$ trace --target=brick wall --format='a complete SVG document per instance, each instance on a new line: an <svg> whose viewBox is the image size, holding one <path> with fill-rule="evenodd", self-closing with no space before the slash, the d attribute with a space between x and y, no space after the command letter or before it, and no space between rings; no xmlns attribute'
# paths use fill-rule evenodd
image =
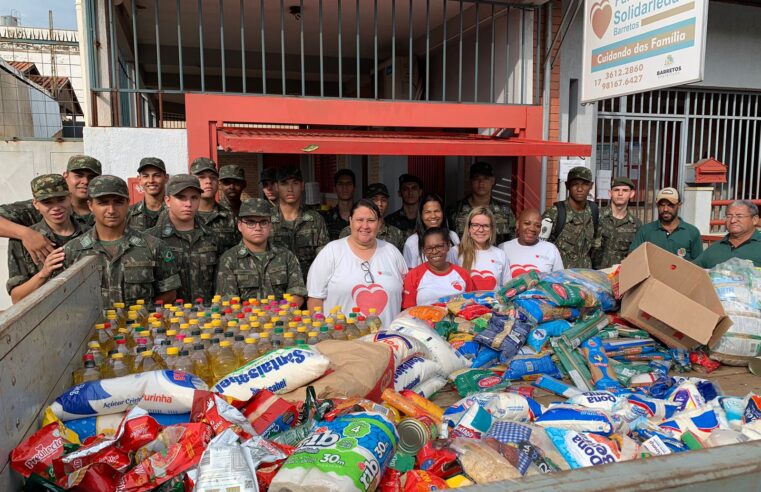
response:
<svg viewBox="0 0 761 492"><path fill-rule="evenodd" d="M551 71L550 86L550 97L549 106L550 110L549 123L549 140L554 141L560 140L560 66L561 60L557 54L559 45L556 41L553 51L550 55L550 59L557 56ZM552 157L548 158L547 179L547 200L546 205L549 206L553 203L558 200L558 188L557 184L559 168L559 159ZM564 6L562 0L553 0L552 24L553 28L553 37L556 35L560 27ZM546 23L542 30L542 45L543 51L546 51ZM544 70L540 70L542 79L544 75ZM543 56L542 63L543 68L545 60ZM543 93L542 93L539 99L543 99Z"/></svg>

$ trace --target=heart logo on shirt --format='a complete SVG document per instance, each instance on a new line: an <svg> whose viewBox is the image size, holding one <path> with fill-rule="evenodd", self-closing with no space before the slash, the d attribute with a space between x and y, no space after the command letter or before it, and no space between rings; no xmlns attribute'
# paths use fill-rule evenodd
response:
<svg viewBox="0 0 761 492"><path fill-rule="evenodd" d="M352 296L355 305L359 307L361 312L365 315L369 314L371 308L376 308L376 314L380 315L384 310L388 301L388 297L383 287L379 284L375 284L365 285L361 284L355 286L352 291Z"/></svg>
<svg viewBox="0 0 761 492"><path fill-rule="evenodd" d="M458 281L454 281L451 283L453 288L459 292L463 291L464 288L463 288L462 284Z"/></svg>
<svg viewBox="0 0 761 492"><path fill-rule="evenodd" d="M476 290L492 290L496 288L497 281L496 278L491 271L485 270L480 271L478 270L472 270L470 273Z"/></svg>
<svg viewBox="0 0 761 492"><path fill-rule="evenodd" d="M532 264L511 264L511 274L513 278L517 277L526 273L533 271L537 271L539 270L537 266Z"/></svg>

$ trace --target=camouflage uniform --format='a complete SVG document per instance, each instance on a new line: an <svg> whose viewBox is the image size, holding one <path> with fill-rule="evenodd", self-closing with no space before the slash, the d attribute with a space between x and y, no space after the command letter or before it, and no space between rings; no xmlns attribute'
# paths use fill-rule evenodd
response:
<svg viewBox="0 0 761 492"><path fill-rule="evenodd" d="M318 212L302 208L296 221L290 222L283 220L279 207L272 217L273 229L271 243L278 247L286 249L294 253L298 259L304 279L311 265L319 250L330 241L324 220Z"/></svg>
<svg viewBox="0 0 761 492"><path fill-rule="evenodd" d="M206 230L214 233L219 243L220 249L223 252L234 246L240 241L241 237L236 225L236 221L231 211L216 203L211 211L197 211L200 217ZM214 161L208 158L200 157L193 160L191 167L191 174L197 176L207 170L218 174ZM163 220L163 213L159 220Z"/></svg>
<svg viewBox="0 0 761 492"><path fill-rule="evenodd" d="M600 239L600 247L594 250L592 256L594 269L604 269L620 263L628 254L631 243L634 238L637 231L642 225L640 220L633 215L631 211L627 209L627 215L622 219L614 218L611 207L605 207L600 212L598 228Z"/></svg>
<svg viewBox="0 0 761 492"><path fill-rule="evenodd" d="M299 261L292 252L278 247L270 246L264 254L260 255L251 252L242 241L238 245L225 252L220 259L216 285L217 294L233 296L239 296L244 299L252 298L263 299L270 295L280 298L286 293L306 297L307 293Z"/></svg>
<svg viewBox="0 0 761 492"><path fill-rule="evenodd" d="M514 238L515 237L516 219L508 204L500 203L492 199L489 204L488 208L494 216L496 231L496 243L500 244ZM447 215L449 226L461 238L463 234L467 223L467 218L473 207L469 204L469 197L466 197L448 210Z"/></svg>
<svg viewBox="0 0 761 492"><path fill-rule="evenodd" d="M396 227L386 224L384 221L379 230L377 235L377 239L380 239L390 243L396 247L402 252L407 238L404 233ZM351 229L349 225L340 232L340 238L348 237L351 233Z"/></svg>
<svg viewBox="0 0 761 492"><path fill-rule="evenodd" d="M21 241L12 238L8 244L8 274L7 289L9 293L15 288L25 283L41 270L41 265L37 265L23 246ZM70 195L66 182L61 175L51 174L37 177L32 182L32 191L36 200L44 200L49 198L66 196ZM30 227L34 231L38 232L58 247L63 246L71 240L81 235L85 229L76 221L72 220L74 231L71 236L58 236L52 230L44 219ZM64 270L59 269L52 272L51 279Z"/></svg>
<svg viewBox="0 0 761 492"><path fill-rule="evenodd" d="M416 232L417 219L409 219L404 212L404 207L385 217L384 221L388 226L393 226L402 231L405 236L405 240Z"/></svg>
<svg viewBox="0 0 761 492"><path fill-rule="evenodd" d="M334 206L322 214L327 228L330 240L335 240L341 237L342 231L349 226L349 222L341 217L338 206Z"/></svg>
<svg viewBox="0 0 761 492"><path fill-rule="evenodd" d="M129 213L127 221L128 227L138 231L146 231L154 227L166 210L166 204L162 203L161 208L155 212L148 209L143 200L130 206Z"/></svg>
<svg viewBox="0 0 761 492"><path fill-rule="evenodd" d="M244 168L236 165L226 165L219 168L219 180L228 179L237 180L243 182L245 188L246 181ZM235 210L224 195L221 195L219 201L220 207L227 210L232 213L232 214L235 219Z"/></svg>
<svg viewBox="0 0 761 492"><path fill-rule="evenodd" d="M64 267L69 267L81 258L95 255L101 275L101 294L103 306L110 306L117 302L131 304L140 299L150 302L159 294L178 289L181 285L176 258L170 248L161 241L153 237L127 228L116 244L116 253L112 256L98 238L96 227L66 244L64 248L65 256ZM90 182L88 190L91 197L114 195L129 197L127 186L123 180L114 176L100 176Z"/></svg>

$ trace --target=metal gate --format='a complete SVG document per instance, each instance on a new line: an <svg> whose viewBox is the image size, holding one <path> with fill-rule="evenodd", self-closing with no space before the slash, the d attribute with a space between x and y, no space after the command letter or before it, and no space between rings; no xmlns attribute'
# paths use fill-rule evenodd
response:
<svg viewBox="0 0 761 492"><path fill-rule="evenodd" d="M642 93L598 102L598 114L596 132L595 163L596 175L600 177L600 171L610 171L612 176L625 175L635 182L637 192L634 205L637 213L644 222L655 219L654 198L658 189L671 185L683 192L685 166L707 157L714 157L728 166L728 183L716 187L715 199L755 199L761 192L761 113L759 109L761 94L677 89ZM598 199L607 200L607 196L598 196Z"/></svg>

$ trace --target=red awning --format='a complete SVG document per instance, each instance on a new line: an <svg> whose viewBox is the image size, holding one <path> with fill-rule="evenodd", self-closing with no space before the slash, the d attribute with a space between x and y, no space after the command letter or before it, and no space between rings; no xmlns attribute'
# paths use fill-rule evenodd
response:
<svg viewBox="0 0 761 492"><path fill-rule="evenodd" d="M230 152L271 153L278 154L300 154L304 153L346 155L492 156L563 156L586 157L591 155L591 145L528 139L514 137L502 138L466 133L365 131L220 127L216 132L219 149Z"/></svg>

